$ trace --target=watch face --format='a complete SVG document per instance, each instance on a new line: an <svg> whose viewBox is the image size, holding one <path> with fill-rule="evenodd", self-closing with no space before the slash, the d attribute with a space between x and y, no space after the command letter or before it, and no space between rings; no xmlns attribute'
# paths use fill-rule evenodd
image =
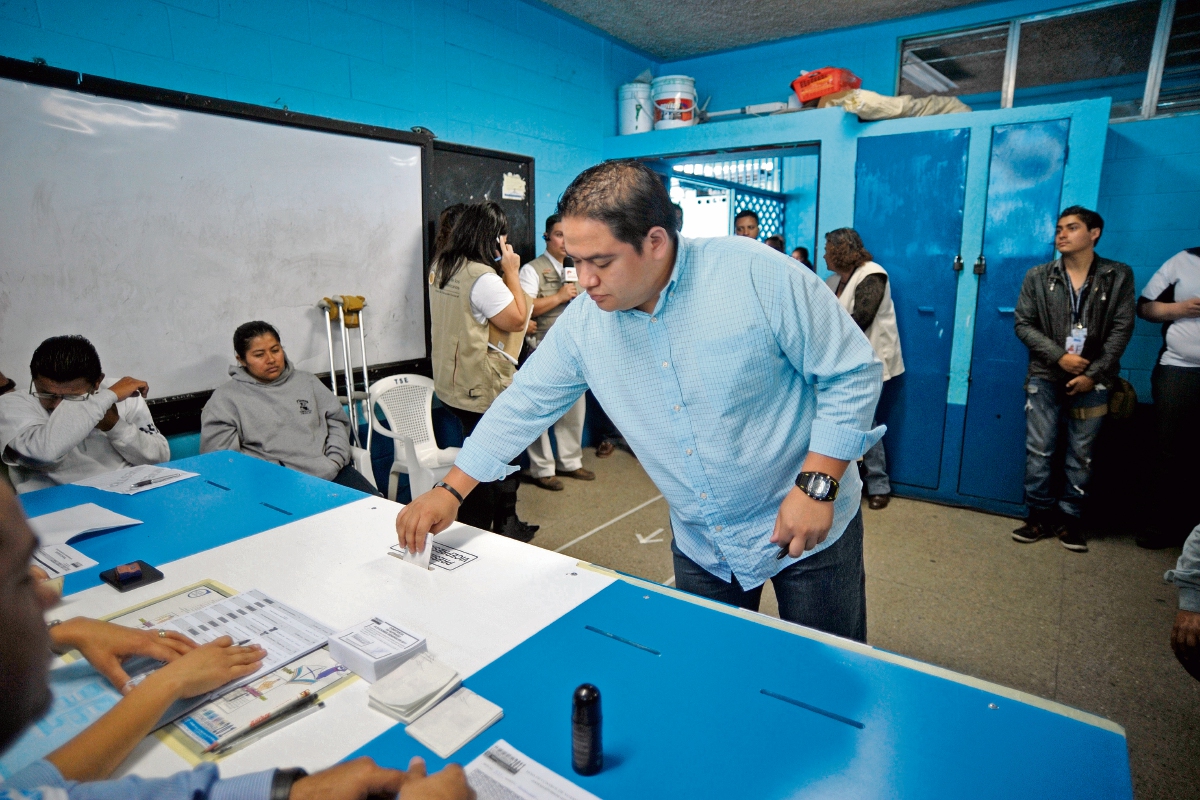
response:
<svg viewBox="0 0 1200 800"><path fill-rule="evenodd" d="M816 497L823 497L827 496L830 490L831 486L830 480L826 476L817 474L810 479L809 490L810 494Z"/></svg>

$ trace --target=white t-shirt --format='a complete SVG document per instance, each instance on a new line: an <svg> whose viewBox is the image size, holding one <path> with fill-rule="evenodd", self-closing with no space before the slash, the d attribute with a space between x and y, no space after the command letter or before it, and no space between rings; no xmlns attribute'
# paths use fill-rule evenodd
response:
<svg viewBox="0 0 1200 800"><path fill-rule="evenodd" d="M536 298L540 287L540 280L536 270L531 262L522 266L519 275L520 283L527 293ZM564 274L564 268L563 264L547 252L542 253L553 265L560 279L562 279Z"/></svg>
<svg viewBox="0 0 1200 800"><path fill-rule="evenodd" d="M1179 302L1200 296L1200 256L1184 251L1168 259L1153 276L1142 292L1142 298L1154 300L1170 287L1174 285L1174 301ZM1166 350L1159 361L1162 365L1195 368L1200 366L1200 318L1183 318L1170 323L1166 336Z"/></svg>
<svg viewBox="0 0 1200 800"><path fill-rule="evenodd" d="M489 319L495 316L514 301L514 296L500 276L494 272L485 274L478 278L472 287L470 296L472 317L481 325L486 324ZM538 291L538 285L536 274L531 287L526 279L524 267L519 274L520 285L527 295L536 296Z"/></svg>

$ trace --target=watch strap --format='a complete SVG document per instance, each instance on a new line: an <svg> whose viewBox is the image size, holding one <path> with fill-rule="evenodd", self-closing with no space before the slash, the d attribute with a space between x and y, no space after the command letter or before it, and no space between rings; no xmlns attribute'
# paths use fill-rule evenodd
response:
<svg viewBox="0 0 1200 800"><path fill-rule="evenodd" d="M434 488L443 488L452 494L458 501L460 505L464 502L464 497L454 488L445 482L443 481L439 481L434 484Z"/></svg>
<svg viewBox="0 0 1200 800"><path fill-rule="evenodd" d="M840 487L839 481L832 476L825 473L810 471L805 471L798 475L795 482L798 487L813 499L822 502L831 502L835 500ZM829 490L822 495L814 492L812 488L813 481L818 478L828 482Z"/></svg>
<svg viewBox="0 0 1200 800"><path fill-rule="evenodd" d="M292 768L288 769L277 769L272 779L270 795L270 800L289 800L291 790L294 783L298 780L308 776L307 771L301 768Z"/></svg>

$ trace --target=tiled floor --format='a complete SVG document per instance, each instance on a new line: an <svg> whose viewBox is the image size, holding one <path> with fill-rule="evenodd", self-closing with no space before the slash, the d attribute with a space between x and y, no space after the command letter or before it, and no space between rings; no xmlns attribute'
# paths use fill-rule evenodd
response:
<svg viewBox="0 0 1200 800"><path fill-rule="evenodd" d="M1138 549L1130 537L1091 540L1088 554L1071 553L1051 540L1023 546L1011 541L1012 519L897 498L885 511L865 511L869 643L882 648L1068 704L1114 720L1126 728L1136 798L1200 798L1200 686L1176 662L1167 643L1177 601L1174 588L1161 582L1162 573L1173 565L1179 549L1151 552ZM564 479L565 491L549 492L528 484L521 487L519 514L542 527L532 543L658 582L673 580L667 503L634 458L623 451L602 461L585 452L585 466L598 473L594 483ZM774 598L768 586L761 611L776 614ZM1055 747L1053 742L1020 741L1012 747Z"/></svg>

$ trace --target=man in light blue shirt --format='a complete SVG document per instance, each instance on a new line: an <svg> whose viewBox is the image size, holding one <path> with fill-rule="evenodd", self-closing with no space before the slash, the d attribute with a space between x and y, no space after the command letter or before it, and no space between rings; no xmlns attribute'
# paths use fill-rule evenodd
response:
<svg viewBox="0 0 1200 800"><path fill-rule="evenodd" d="M881 437L884 428L871 428L883 370L865 336L821 280L799 263L756 242L734 237L690 241L677 235L670 198L660 178L639 162L617 161L594 166L577 177L559 202L568 249L589 298L573 300L515 379L487 412L444 481L406 507L396 519L400 543L408 548L421 548L426 532L438 533L453 521L459 502L477 483L504 477L511 459L590 387L670 504L676 584L680 589L756 610L765 580L772 579L784 619L864 641L867 634L858 471L845 469Z"/></svg>

